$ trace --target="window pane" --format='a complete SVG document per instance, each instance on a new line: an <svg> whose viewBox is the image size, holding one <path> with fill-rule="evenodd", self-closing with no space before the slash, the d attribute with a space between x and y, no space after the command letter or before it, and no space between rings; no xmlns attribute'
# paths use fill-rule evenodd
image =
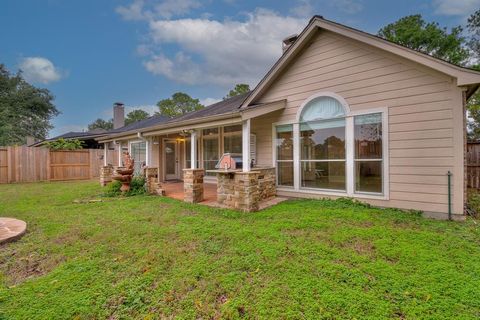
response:
<svg viewBox="0 0 480 320"><path fill-rule="evenodd" d="M232 126L228 126L224 127L224 133L237 132L241 132L242 130L242 125L236 125Z"/></svg>
<svg viewBox="0 0 480 320"><path fill-rule="evenodd" d="M356 161L356 165L355 169L356 175L356 183L355 190L362 192L369 192L382 193L382 161Z"/></svg>
<svg viewBox="0 0 480 320"><path fill-rule="evenodd" d="M307 123L301 124L301 134L300 138L301 158L303 160L314 160L341 159L345 159L345 119L339 119L341 120L326 121L319 123Z"/></svg>
<svg viewBox="0 0 480 320"><path fill-rule="evenodd" d="M228 136L224 136L224 153L242 153L242 136L240 135L232 135Z"/></svg>
<svg viewBox="0 0 480 320"><path fill-rule="evenodd" d="M145 142L142 142L138 143L132 143L131 146L131 156L134 160L134 175L140 175L142 172L141 168L146 164L146 144Z"/></svg>
<svg viewBox="0 0 480 320"><path fill-rule="evenodd" d="M301 161L301 180L302 187L311 188L342 190L346 190L345 167L345 161L325 162Z"/></svg>
<svg viewBox="0 0 480 320"><path fill-rule="evenodd" d="M277 181L278 185L283 186L293 186L293 161L289 161L287 162L277 162Z"/></svg>
<svg viewBox="0 0 480 320"><path fill-rule="evenodd" d="M277 160L293 160L293 138L292 125L286 125L284 126L277 126L276 131L277 131L276 138Z"/></svg>
<svg viewBox="0 0 480 320"><path fill-rule="evenodd" d="M341 103L337 100L331 97L324 96L314 99L307 104L302 111L301 117L301 121L310 121L322 119L328 119L332 118L341 117L345 115L344 109Z"/></svg>
<svg viewBox="0 0 480 320"><path fill-rule="evenodd" d="M214 170L215 166L219 159L218 154L219 147L218 144L218 139L217 137L211 138L204 137L203 140L203 155L204 169L207 170ZM213 175L215 174L209 173L207 171L206 175Z"/></svg>
<svg viewBox="0 0 480 320"><path fill-rule="evenodd" d="M185 152L186 168L191 168L191 141L192 140L188 139L186 140L185 141ZM196 148L197 154L197 169L198 167L198 162L199 164L198 157L198 139L197 141L197 150Z"/></svg>
<svg viewBox="0 0 480 320"><path fill-rule="evenodd" d="M354 121L355 149L355 159L382 159L382 127L381 114L379 113L366 115L356 116Z"/></svg>

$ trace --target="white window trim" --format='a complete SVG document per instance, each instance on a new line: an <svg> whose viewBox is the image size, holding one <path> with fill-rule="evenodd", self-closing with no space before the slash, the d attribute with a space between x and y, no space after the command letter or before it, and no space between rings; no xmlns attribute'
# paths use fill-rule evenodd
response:
<svg viewBox="0 0 480 320"><path fill-rule="evenodd" d="M297 111L296 116L296 122L300 122L301 115L306 105L313 100L320 97L330 97L336 99L342 105L344 109L345 115L349 115L351 112L351 110L348 104L344 98L333 92L320 92L313 95L308 98L302 103Z"/></svg>
<svg viewBox="0 0 480 320"><path fill-rule="evenodd" d="M302 104L297 112L295 121L281 121L272 123L272 165L276 168L276 127L282 125L293 125L293 144L294 183L293 187L277 185L277 190L281 191L311 194L358 198L365 199L389 200L389 188L390 184L389 177L389 138L388 107L373 108L356 111L351 111L349 106L343 98L331 92L321 92L310 97ZM299 129L301 113L305 105L312 100L322 96L328 96L336 99L345 107L346 133L346 173L347 183L345 191L338 191L326 189L300 188L300 142L299 138L300 134ZM382 194L365 192L355 192L354 139L354 117L360 115L371 114L380 112L382 116L382 162L383 166L382 189Z"/></svg>
<svg viewBox="0 0 480 320"><path fill-rule="evenodd" d="M149 162L150 157L149 142L148 140L129 140L128 143L128 151L131 156L132 154L132 149L131 151L132 144L141 143L145 143L146 150L145 159L146 166L149 166L150 164L150 160Z"/></svg>

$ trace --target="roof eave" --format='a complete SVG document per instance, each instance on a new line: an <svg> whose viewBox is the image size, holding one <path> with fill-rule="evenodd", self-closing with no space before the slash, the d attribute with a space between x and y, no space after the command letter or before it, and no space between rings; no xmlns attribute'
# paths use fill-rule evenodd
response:
<svg viewBox="0 0 480 320"><path fill-rule="evenodd" d="M141 131L140 129L122 133L122 134L108 136L103 139L99 142L106 142L123 139L129 139L132 135L138 132L147 134L154 131L169 129L173 129L180 128L187 125L196 124L202 124L206 122L210 122L218 120L222 120L231 118L240 117L240 111L231 112L218 115L209 116L190 119L187 120L163 124L145 128Z"/></svg>
<svg viewBox="0 0 480 320"><path fill-rule="evenodd" d="M268 86L284 68L287 63L293 59L293 58L305 44L305 43L314 33L318 28L327 30L362 42L372 46L403 57L407 59L421 64L425 66L455 78L458 86L468 86L480 83L480 72L454 65L445 61L430 56L380 38L362 31L358 30L326 20L319 16L314 16L295 42L278 60L243 103L241 108L244 108L251 104Z"/></svg>

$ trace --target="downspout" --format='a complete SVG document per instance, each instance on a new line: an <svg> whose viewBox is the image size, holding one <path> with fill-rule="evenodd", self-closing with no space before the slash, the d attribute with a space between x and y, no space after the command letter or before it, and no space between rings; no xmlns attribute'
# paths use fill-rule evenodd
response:
<svg viewBox="0 0 480 320"><path fill-rule="evenodd" d="M451 200L451 178L452 174L451 171L448 171L447 175L448 185L448 220L452 220Z"/></svg>

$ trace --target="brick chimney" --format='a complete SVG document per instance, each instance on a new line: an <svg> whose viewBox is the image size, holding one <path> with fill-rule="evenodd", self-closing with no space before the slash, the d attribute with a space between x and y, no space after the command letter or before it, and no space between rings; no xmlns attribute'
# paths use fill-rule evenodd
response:
<svg viewBox="0 0 480 320"><path fill-rule="evenodd" d="M124 126L125 124L125 111L124 104L120 102L115 102L113 108L113 125L114 129L116 129Z"/></svg>

